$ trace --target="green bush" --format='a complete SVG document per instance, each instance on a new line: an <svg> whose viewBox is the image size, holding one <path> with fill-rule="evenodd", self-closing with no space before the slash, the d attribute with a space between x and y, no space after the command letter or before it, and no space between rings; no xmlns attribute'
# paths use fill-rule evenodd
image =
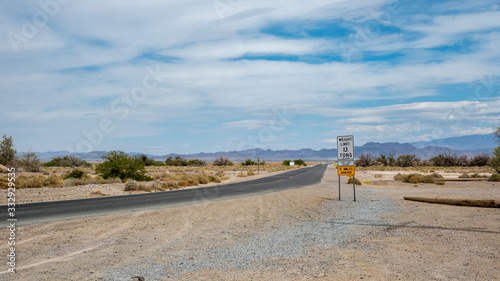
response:
<svg viewBox="0 0 500 281"><path fill-rule="evenodd" d="M70 179L68 178L78 179L82 179L87 177L87 174L83 171L79 169L74 169L63 177L65 178L63 179Z"/></svg>
<svg viewBox="0 0 500 281"><path fill-rule="evenodd" d="M165 164L168 166L188 166L188 160L178 155L174 158L170 156L165 160Z"/></svg>
<svg viewBox="0 0 500 281"><path fill-rule="evenodd" d="M493 152L493 157L490 162L490 166L494 168L498 174L499 172L500 174L500 146L496 148L495 148Z"/></svg>
<svg viewBox="0 0 500 281"><path fill-rule="evenodd" d="M165 165L162 161L158 161L148 157L148 156L143 154L139 156L136 157L139 159L143 162L144 162L145 166L163 166Z"/></svg>
<svg viewBox="0 0 500 281"><path fill-rule="evenodd" d="M127 179L132 179L138 181L149 181L153 180L150 176L146 175L145 168L145 164L142 160L128 155L121 151L112 151L102 157L105 161L101 163L96 166L96 171L101 177L105 179L114 178L119 178L123 181Z"/></svg>
<svg viewBox="0 0 500 281"><path fill-rule="evenodd" d="M420 161L415 155L401 155L396 159L397 166L402 167L410 167L418 165Z"/></svg>
<svg viewBox="0 0 500 281"><path fill-rule="evenodd" d="M13 143L12 136L8 137L4 134L1 142L0 143L0 164L7 166L14 164L15 160L15 155L17 151L13 148Z"/></svg>
<svg viewBox="0 0 500 281"><path fill-rule="evenodd" d="M76 156L66 155L68 156L53 158L51 161L44 163L44 166L49 167L91 167L91 165L87 162L83 160Z"/></svg>
<svg viewBox="0 0 500 281"><path fill-rule="evenodd" d="M500 182L500 174L496 173L498 174L493 174L488 180L488 181L493 182Z"/></svg>
<svg viewBox="0 0 500 281"><path fill-rule="evenodd" d="M246 159L245 161L240 164L243 166L258 165L258 163L254 161L253 161L250 159Z"/></svg>
<svg viewBox="0 0 500 281"><path fill-rule="evenodd" d="M294 160L295 165L303 166L307 166L306 162L304 160L300 159L295 159L297 160Z"/></svg>
<svg viewBox="0 0 500 281"><path fill-rule="evenodd" d="M282 163L282 165L286 166L290 166L290 164L291 160L284 160Z"/></svg>

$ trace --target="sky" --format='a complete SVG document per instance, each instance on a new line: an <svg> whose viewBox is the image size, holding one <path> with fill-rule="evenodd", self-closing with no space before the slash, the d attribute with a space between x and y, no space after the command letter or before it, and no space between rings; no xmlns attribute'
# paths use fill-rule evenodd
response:
<svg viewBox="0 0 500 281"><path fill-rule="evenodd" d="M12 136L17 151L63 151L78 152L119 150L159 155L242 150L256 148L269 149L336 148L336 136L353 135L356 146L371 142L412 142L467 135L492 133L500 124L500 10L498 0L456 1L366 1L202 0L164 1L154 0L134 1L110 0L102 1L39 0L33 1L0 1L0 135Z"/></svg>

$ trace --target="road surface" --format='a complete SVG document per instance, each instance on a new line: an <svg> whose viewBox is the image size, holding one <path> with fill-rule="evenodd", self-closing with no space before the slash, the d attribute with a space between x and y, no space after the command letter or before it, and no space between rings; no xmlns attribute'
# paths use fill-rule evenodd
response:
<svg viewBox="0 0 500 281"><path fill-rule="evenodd" d="M83 199L21 204L16 205L15 212L16 225L27 225L46 222L114 214L121 213L165 208L180 205L200 203L277 191L317 184L321 180L328 165L323 164L310 167L298 169L280 174L244 182L180 190L130 195ZM8 225L8 213L6 205L1 205L0 210L0 223Z"/></svg>

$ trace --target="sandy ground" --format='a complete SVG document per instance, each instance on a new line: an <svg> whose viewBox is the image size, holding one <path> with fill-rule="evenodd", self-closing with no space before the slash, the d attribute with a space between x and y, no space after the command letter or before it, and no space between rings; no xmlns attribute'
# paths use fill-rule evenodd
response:
<svg viewBox="0 0 500 281"><path fill-rule="evenodd" d="M431 184L405 184L391 180L391 175L375 176L376 172L361 172L356 176L363 181L373 181L356 188L357 202L352 201L352 186L345 184L346 177L342 178L342 201L338 201L337 176L330 166L321 184L279 192L214 202L199 202L195 204L165 209L65 221L20 227L16 235L17 274L7 273L7 262L1 262L6 269L0 269L0 280L131 280L135 276L143 276L145 280L417 280L498 280L500 276L500 210L491 208L462 207L403 201L402 196L483 197L500 199L500 183L478 182L448 182L443 186ZM6 241L1 244L1 256L6 259L8 245ZM0 229L0 237L8 237L8 230ZM105 193L105 187L98 187ZM266 252L266 247L274 250Z"/></svg>
<svg viewBox="0 0 500 281"><path fill-rule="evenodd" d="M65 187L55 187L33 188L17 189L16 191L17 203L27 203L53 201L77 199L90 198L106 196L128 195L133 194L146 193L146 191L124 191L124 183L114 183L110 184L92 184L79 186ZM227 184L251 180L287 172L287 170L282 171L272 172L262 171L258 174L252 176L242 177L238 177L239 171L226 171L225 176L229 177L220 184ZM193 186L183 187L183 189L204 187L208 186L217 185L217 183L201 184L197 186ZM5 198L7 195L7 190L0 190L0 198ZM22 174L30 176L29 172ZM145 184L151 184L151 182Z"/></svg>

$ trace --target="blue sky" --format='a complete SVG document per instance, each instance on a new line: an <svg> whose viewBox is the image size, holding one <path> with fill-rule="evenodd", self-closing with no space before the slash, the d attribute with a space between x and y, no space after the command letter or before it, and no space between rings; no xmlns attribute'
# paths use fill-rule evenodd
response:
<svg viewBox="0 0 500 281"><path fill-rule="evenodd" d="M0 133L13 136L17 151L71 151L118 150L156 154L228 151L255 148L272 149L335 148L337 135L354 135L356 146L369 142L409 142L492 132L500 123L500 11L498 1L304 1L191 0L183 1L92 1L43 0L39 1L1 1L0 6Z"/></svg>

